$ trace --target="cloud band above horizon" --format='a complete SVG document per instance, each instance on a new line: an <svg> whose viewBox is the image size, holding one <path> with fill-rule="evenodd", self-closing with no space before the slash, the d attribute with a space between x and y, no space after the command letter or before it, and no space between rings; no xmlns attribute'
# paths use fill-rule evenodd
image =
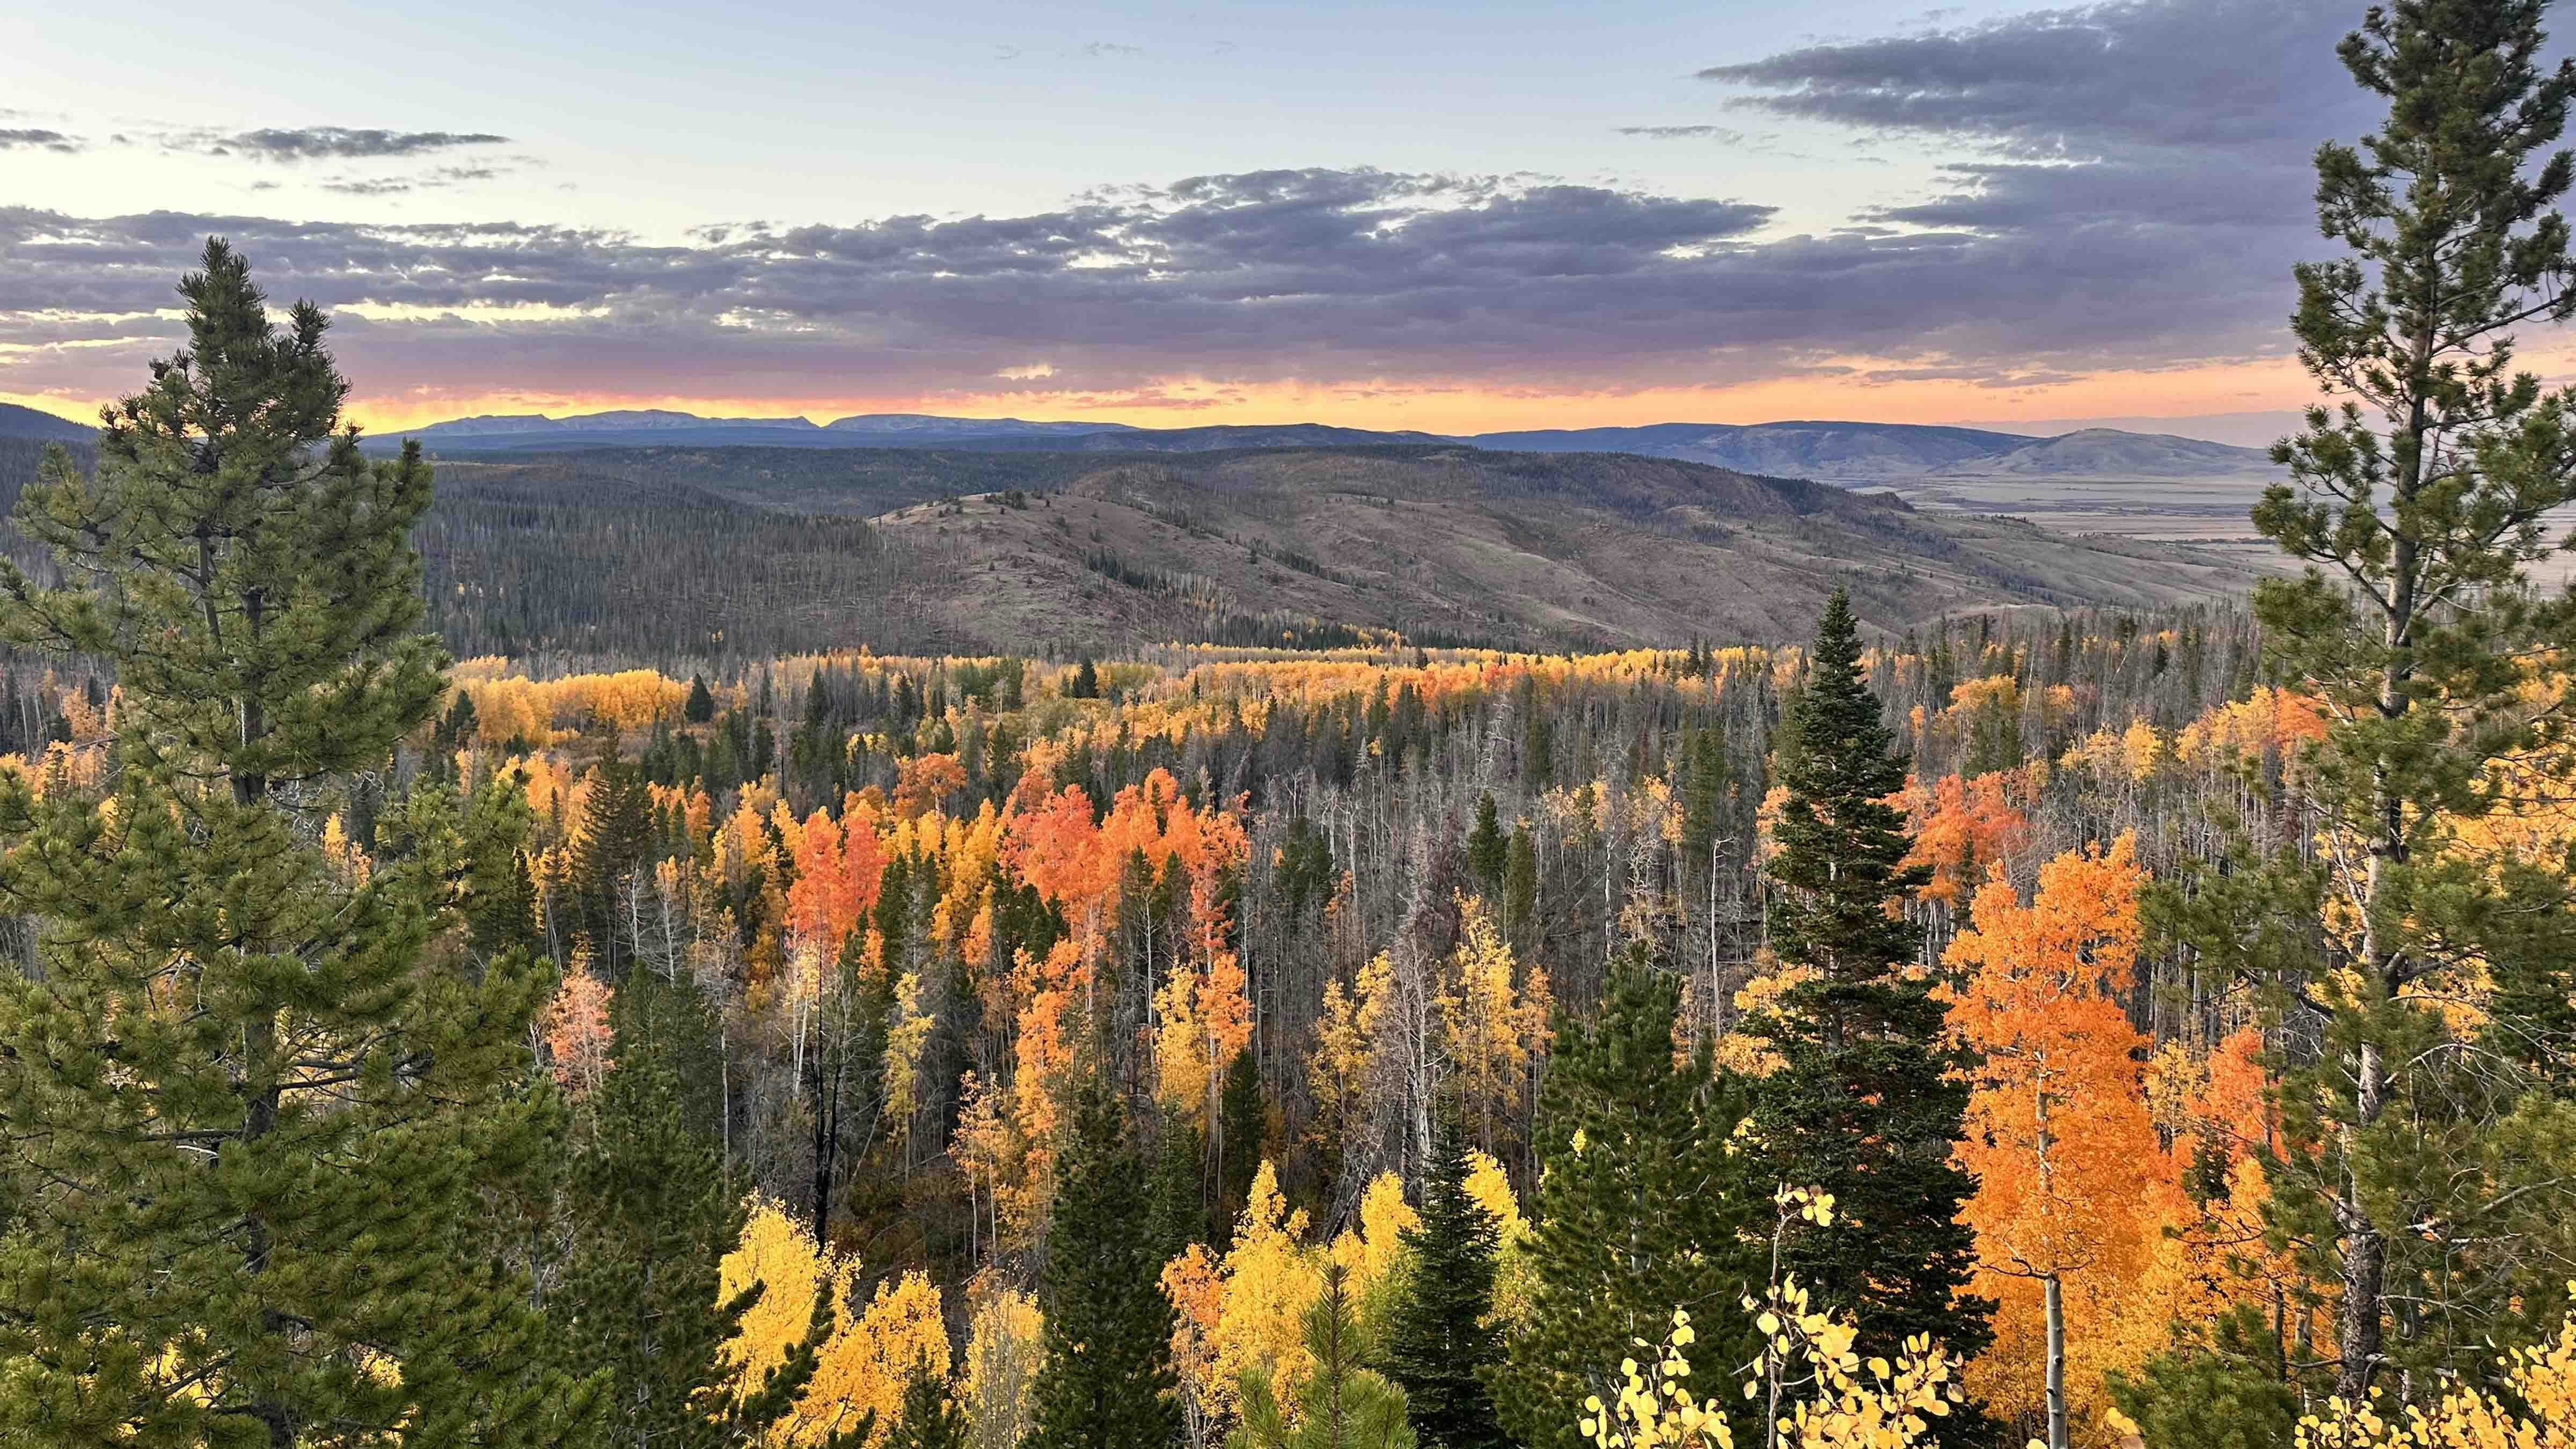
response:
<svg viewBox="0 0 2576 1449"><path fill-rule="evenodd" d="M157 211L104 218L0 206L0 393L96 399L127 389L175 339L172 284L207 234L246 252L275 298L309 298L338 314L337 349L362 396L464 397L509 392L744 400L977 395L1183 401L1176 378L1250 390L1287 386L1601 394L1815 380L2040 389L2088 377L2281 358L2291 262L2320 250L2306 209L2307 153L2323 135L2354 135L2372 119L2331 55L2347 7L2302 0L2135 0L1918 35L1803 49L1703 73L1730 106L1957 145L1938 195L1890 201L1840 229L1784 234L1772 202L1553 180L1320 167L1218 174L1094 192L1021 216L889 216L852 225L718 224L675 244L539 222L386 224ZM324 129L274 135L279 157L420 153L501 140L484 132L391 133Z"/></svg>

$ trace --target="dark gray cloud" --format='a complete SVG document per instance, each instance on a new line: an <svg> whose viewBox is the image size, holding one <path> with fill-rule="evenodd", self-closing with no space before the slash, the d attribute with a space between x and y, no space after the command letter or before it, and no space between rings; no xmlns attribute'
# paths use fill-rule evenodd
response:
<svg viewBox="0 0 2576 1449"><path fill-rule="evenodd" d="M203 131L165 133L156 139L165 149L287 163L317 160L386 159L416 157L467 147L508 144L510 137L478 132L414 131L323 126L299 128L265 128L235 132Z"/></svg>
<svg viewBox="0 0 2576 1449"><path fill-rule="evenodd" d="M2357 135L2375 120L2332 56L2350 6L2337 0L2126 0L1980 26L1799 50L1709 72L1742 108L1955 147L1940 185L1823 233L1782 236L1766 204L1534 178L1306 168L1195 176L1157 186L1101 186L1052 209L1016 216L889 216L852 224L728 223L697 228L679 245L537 223L369 225L167 213L91 219L0 206L0 344L0 392L130 386L150 350L166 350L171 283L208 232L231 237L275 293L342 308L341 355L362 388L569 390L751 398L1025 390L1144 397L1183 375L1239 388L1286 381L1343 386L1610 389L1806 376L1868 384L1937 378L2011 387L2119 370L2284 354L2290 262L2324 252L2308 217L2306 156L2321 137Z"/></svg>
<svg viewBox="0 0 2576 1449"><path fill-rule="evenodd" d="M1898 131L1997 141L2028 152L2095 158L2156 147L2235 152L2289 143L2304 153L2323 135L2348 133L2373 119L2373 111L2334 58L2335 43L2361 19L2353 0L2119 0L2113 3L2017 16L1969 27L1797 49L1752 62L1704 68L1700 77L1749 90L1742 104L1764 112Z"/></svg>
<svg viewBox="0 0 2576 1449"><path fill-rule="evenodd" d="M80 138L49 129L20 128L16 129L0 129L0 151L16 149L39 149L64 154L74 154L85 148Z"/></svg>

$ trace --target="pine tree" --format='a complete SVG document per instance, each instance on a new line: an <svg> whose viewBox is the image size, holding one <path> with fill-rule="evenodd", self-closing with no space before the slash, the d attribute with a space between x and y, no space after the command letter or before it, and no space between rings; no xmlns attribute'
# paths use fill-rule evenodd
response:
<svg viewBox="0 0 2576 1449"><path fill-rule="evenodd" d="M906 1378L898 1416L881 1449L966 1449L970 1442L967 1416L952 1390L947 1376L928 1363L916 1364Z"/></svg>
<svg viewBox="0 0 2576 1449"><path fill-rule="evenodd" d="M1490 791L1479 794L1475 821L1467 840L1467 859L1471 871L1488 895L1501 891L1507 864L1508 844L1500 827L1496 803Z"/></svg>
<svg viewBox="0 0 2576 1449"><path fill-rule="evenodd" d="M2333 1392L2353 1404L2390 1383L2422 1400L2459 1377L2492 1378L2497 1348L2531 1343L2554 1327L2576 1202L2560 1166L2576 1115L2545 1083L2564 1032L2576 930L2568 861L2523 862L2488 839L2482 821L2561 798L2576 761L2562 698L2576 604L2537 593L2525 566L2554 554L2547 514L2576 498L2576 396L2514 369L2513 340L2524 325L2576 318L2576 265L2560 203L2576 173L2559 141L2576 88L2576 62L2542 68L2544 0L2397 0L2374 8L2338 52L2357 84L2388 102L2386 123L2357 147L2329 142L2316 153L2320 229L2347 254L2296 268L2300 360L2341 407L2310 409L2304 430L2273 448L2291 480L2268 488L2252 520L2304 573L2258 586L2254 606L2272 667L2320 703L2331 727L2301 768L2303 835L2325 843L2306 861L2249 835L2224 874L2205 870L2164 901L2166 927L2214 966L2256 986L2317 1056L2287 1065L2280 1151L2265 1155L2273 1246L2292 1252L2336 1314ZM2459 1039L2455 1008L2491 983L2493 1054Z"/></svg>
<svg viewBox="0 0 2576 1449"><path fill-rule="evenodd" d="M832 1325L828 1300L818 1306L815 1331L761 1385L740 1386L724 1352L763 1289L759 1284L727 1301L721 1291L720 1261L742 1236L749 1182L741 1169L727 1167L708 1120L690 1112L674 1065L717 1028L694 984L639 972L614 998L614 1064L598 1094L592 1142L573 1167L572 1185L583 1214L579 1246L550 1311L565 1329L575 1361L610 1370L614 1379L604 1415L607 1443L637 1449L710 1449L763 1442L765 1431L787 1413L814 1372L816 1347Z"/></svg>
<svg viewBox="0 0 2576 1449"><path fill-rule="evenodd" d="M714 700L703 676L693 674L690 689L683 707L683 719L690 724L705 724L713 719L715 711Z"/></svg>
<svg viewBox="0 0 2576 1449"><path fill-rule="evenodd" d="M0 776L0 895L42 920L41 971L0 977L0 1195L23 1208L0 1243L0 1439L15 1444L309 1444L353 1425L404 1425L412 1442L551 1445L573 1440L598 1391L554 1372L545 1325L478 1225L477 1186L488 1165L537 1148L515 1091L530 1071L526 1037L549 977L514 953L479 959L464 950L460 882L473 877L458 801L444 786L415 791L380 823L406 850L359 881L332 872L307 814L279 797L379 763L436 708L446 658L422 621L421 563L407 536L430 502L430 473L416 450L370 462L337 420L346 388L323 344L325 318L303 302L276 328L242 258L216 240L181 286L191 343L109 413L91 478L54 450L19 501L19 531L53 549L67 583L49 589L0 564L0 629L11 642L112 660L123 697L108 801Z"/></svg>
<svg viewBox="0 0 2576 1449"><path fill-rule="evenodd" d="M1060 1164L1048 1244L1046 1355L1035 1386L1036 1424L1032 1449L1158 1449L1175 1441L1181 1430L1169 1350L1175 1317L1158 1281L1163 1259L1150 1234L1139 1231L1152 1207L1144 1165L1124 1139L1122 1112L1096 1078L1079 1087Z"/></svg>
<svg viewBox="0 0 2576 1449"><path fill-rule="evenodd" d="M1246 1201L1260 1162L1264 1159L1268 1125L1257 1062L1249 1046L1238 1051L1227 1067L1218 1113L1216 1228L1219 1248Z"/></svg>
<svg viewBox="0 0 2576 1449"><path fill-rule="evenodd" d="M1409 1258L1403 1286L1388 1320L1383 1356L1389 1377L1405 1391L1410 1420L1421 1443L1431 1449L1507 1449L1485 1374L1501 1355L1498 1336L1487 1320L1492 1315L1498 1226L1492 1215L1465 1187L1471 1164L1456 1118L1444 1115L1423 1177L1419 1224L1400 1234Z"/></svg>
<svg viewBox="0 0 2576 1449"><path fill-rule="evenodd" d="M1504 917L1509 933L1517 940L1526 941L1536 922L1539 881L1535 846L1529 828L1524 825L1514 830L1508 850L1504 882Z"/></svg>
<svg viewBox="0 0 2576 1449"><path fill-rule="evenodd" d="M1760 1269L1747 1242L1758 1209L1766 1223L1770 1205L1749 1193L1742 1157L1726 1147L1745 1110L1741 1083L1715 1074L1707 1052L1676 1063L1674 1034L1679 1005L1679 980L1631 956L1613 966L1594 1022L1560 1019L1535 1133L1543 1167L1524 1251L1532 1277L1530 1312L1488 1380L1502 1423L1515 1439L1535 1449L1571 1449L1581 1441L1566 1406L1617 1387L1597 1378L1603 1346L1660 1339L1676 1309L1686 1310L1727 1363L1752 1356L1741 1299L1759 1286Z"/></svg>
<svg viewBox="0 0 2576 1449"><path fill-rule="evenodd" d="M1230 1449L1413 1449L1417 1436L1408 1420L1405 1394L1385 1378L1361 1366L1362 1336L1349 1286L1347 1265L1332 1261L1323 1268L1322 1290L1302 1315L1302 1340L1309 1362L1294 1391L1294 1422L1277 1401L1267 1371L1248 1371L1241 1380L1242 1423L1228 1441Z"/></svg>
<svg viewBox="0 0 2576 1449"><path fill-rule="evenodd" d="M1819 1307L1852 1313L1863 1327L1862 1352L1894 1358L1906 1338L1921 1333L1966 1359L1990 1343L1992 1302L1962 1294L1975 1269L1974 1233L1957 1219L1975 1184L1953 1159L1969 1094L1963 1053L1946 1041L1946 1015L1933 974L1915 971L1921 930L1890 907L1929 879L1928 868L1902 864L1910 848L1901 811L1885 801L1905 786L1906 768L1861 670L1862 644L1847 596L1838 589L1824 613L1804 688L1783 715L1777 773L1788 794L1774 826L1777 853L1766 868L1779 892L1769 920L1772 944L1782 966L1807 972L1742 1029L1769 1044L1780 1064L1760 1085L1754 1116L1758 1186L1820 1189L1836 1200L1832 1225L1796 1224L1780 1265L1810 1289ZM1970 1431L1944 1420L1945 1436Z"/></svg>
<svg viewBox="0 0 2576 1449"><path fill-rule="evenodd" d="M592 964L610 984L621 984L637 950L627 895L652 854L654 834L649 786L640 768L625 760L609 759L595 767L580 823L572 841L572 880L579 932L590 948Z"/></svg>

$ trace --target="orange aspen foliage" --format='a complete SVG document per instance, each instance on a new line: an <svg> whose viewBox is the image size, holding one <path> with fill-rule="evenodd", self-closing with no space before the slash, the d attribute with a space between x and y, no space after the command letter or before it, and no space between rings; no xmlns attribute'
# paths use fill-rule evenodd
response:
<svg viewBox="0 0 2576 1449"><path fill-rule="evenodd" d="M795 880L787 895L788 923L803 937L820 943L827 953L834 952L876 904L886 859L872 820L863 812L848 812L837 823L818 810L802 825L795 857Z"/></svg>
<svg viewBox="0 0 2576 1449"><path fill-rule="evenodd" d="M610 1055L613 1036L608 1018L613 991L586 968L578 965L568 970L542 1018L541 1027L554 1079L576 1102L587 1098L601 1086L612 1063Z"/></svg>
<svg viewBox="0 0 2576 1449"><path fill-rule="evenodd" d="M954 754L934 753L915 756L901 766L894 798L896 813L904 819L916 818L940 806L948 797L966 784L965 772Z"/></svg>
<svg viewBox="0 0 2576 1449"><path fill-rule="evenodd" d="M2068 1420L2076 1442L2109 1444L2101 1351L2112 1344L2178 1199L2175 1176L2147 1108L2143 1059L2145 1043L2114 996L2132 987L2139 934L2137 899L2144 877L2126 833L2110 846L2067 853L2043 866L2035 899L2025 907L1998 870L1974 899L1972 926L1953 941L1946 961L1966 978L1950 1002L1953 1028L1985 1058L1969 1104L1960 1156L1980 1184L1962 1216L1977 1232L1980 1268L1974 1291L1999 1299L1994 1346L1970 1370L1970 1383L2005 1415L2034 1419L2046 1413L2051 1339L2062 1335Z"/></svg>
<svg viewBox="0 0 2576 1449"><path fill-rule="evenodd" d="M1945 776L1928 790L1911 783L1905 803L1914 823L1914 845L1905 863L1931 865L1934 877L1918 893L1923 901L1954 904L1966 897L1987 866L2002 861L2025 844L2028 831L2027 817L2011 802L2010 793L2020 782L2016 772L1993 772L1965 780L1956 775Z"/></svg>

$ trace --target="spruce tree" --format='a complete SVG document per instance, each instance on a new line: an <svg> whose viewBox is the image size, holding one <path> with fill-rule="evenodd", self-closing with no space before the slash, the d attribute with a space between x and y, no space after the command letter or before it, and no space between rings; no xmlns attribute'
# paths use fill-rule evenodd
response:
<svg viewBox="0 0 2576 1449"><path fill-rule="evenodd" d="M489 1164L538 1149L516 1091L532 1070L526 1036L550 978L513 951L485 958L467 948L461 884L476 877L454 794L421 789L380 822L407 850L361 879L331 868L306 807L434 715L447 658L422 622L421 564L408 536L430 501L430 474L415 447L382 462L361 457L316 307L300 302L277 328L241 256L213 240L181 286L191 343L107 414L93 477L53 450L18 503L17 528L56 555L65 583L49 588L0 563L0 631L13 643L111 660L123 691L108 799L32 789L22 772L0 775L0 898L40 922L40 971L0 973L0 1174L21 1209L0 1242L0 1439L15 1444L304 1445L371 1433L399 1442L554 1445L575 1440L598 1387L554 1374L545 1325L477 1227L477 1184Z"/></svg>
<svg viewBox="0 0 2576 1449"><path fill-rule="evenodd" d="M550 1311L564 1326L576 1361L610 1371L614 1379L604 1415L607 1444L641 1449L711 1449L764 1442L765 1431L787 1413L813 1374L820 1333L831 1327L828 1297L818 1308L815 1332L758 1386L738 1385L724 1352L764 1288L757 1284L729 1299L722 1296L720 1262L741 1237L750 1183L742 1169L727 1166L709 1120L690 1111L675 1063L690 1060L701 1041L718 1029L694 983L639 971L615 997L613 1066L599 1091L591 1143L572 1168L572 1187L582 1214L579 1245Z"/></svg>
<svg viewBox="0 0 2576 1449"><path fill-rule="evenodd" d="M593 968L611 985L622 984L637 949L628 896L652 856L654 831L649 784L637 764L613 758L594 766L581 820L572 841L572 881L578 930L590 949Z"/></svg>
<svg viewBox="0 0 2576 1449"><path fill-rule="evenodd" d="M1499 1338L1491 1324L1498 1244L1496 1219L1465 1187L1471 1163L1455 1117L1444 1114L1425 1168L1418 1223L1399 1235L1409 1258L1403 1285L1387 1324L1383 1354L1388 1376L1405 1391L1410 1419L1420 1442L1431 1449L1508 1449L1484 1375L1500 1356Z"/></svg>
<svg viewBox="0 0 2576 1449"><path fill-rule="evenodd" d="M1777 893L1768 924L1780 966L1808 973L1742 1026L1780 1058L1757 1094L1754 1139L1758 1189L1820 1188L1836 1200L1832 1225L1793 1224L1780 1265L1810 1289L1818 1306L1852 1313L1861 1325L1863 1352L1895 1358L1906 1337L1921 1333L1968 1359L1990 1343L1992 1302L1963 1294L1975 1266L1973 1232L1957 1218L1975 1183L1952 1159L1969 1094L1964 1057L1946 1039L1946 1010L1933 975L1916 969L1921 930L1893 908L1928 878L1928 868L1903 865L1910 848L1901 810L1886 801L1906 784L1906 767L1861 669L1862 645L1848 598L1838 589L1824 612L1804 687L1784 714L1776 754L1786 797L1775 823L1776 853L1767 868ZM1969 1429L1944 1421L1945 1443Z"/></svg>
<svg viewBox="0 0 2576 1449"><path fill-rule="evenodd" d="M907 1375L897 1420L883 1442L883 1449L966 1449L970 1442L968 1420L946 1376L926 1362L914 1365Z"/></svg>
<svg viewBox="0 0 2576 1449"><path fill-rule="evenodd" d="M1746 1107L1740 1082L1715 1074L1707 1052L1676 1061L1679 979L1631 955L1613 966L1597 1018L1591 1024L1560 1017L1536 1128L1543 1173L1532 1201L1532 1235L1523 1245L1532 1276L1530 1313L1487 1379L1502 1423L1515 1440L1534 1449L1573 1449L1582 1442L1569 1408L1591 1393L1616 1394L1608 1376L1635 1340L1660 1341L1676 1308L1687 1310L1712 1348L1710 1361L1743 1362L1752 1356L1741 1300L1759 1287L1760 1269L1749 1242L1759 1209L1767 1223L1768 1199L1754 1200L1744 1176L1744 1158L1726 1146Z"/></svg>
<svg viewBox="0 0 2576 1449"><path fill-rule="evenodd" d="M2550 1083L2562 1076L2576 919L2569 858L2521 859L2478 825L2563 801L2576 761L2565 708L2576 601L2535 590L2527 566L2559 552L2547 514L2576 499L2576 397L2516 368L2512 342L2524 326L2576 318L2576 263L2560 204L2576 172L2559 142L2576 89L2576 62L2542 66L2544 0L2397 0L2374 8L2338 50L2355 82L2388 103L2385 123L2357 147L2330 141L2316 152L2320 228L2345 254L2295 268L2300 360L2340 407L2316 407L2272 455L2289 473L2253 510L2254 525L2305 571L2259 585L2253 605L2272 668L2321 704L2329 729L2298 769L2301 853L2247 832L2225 871L2203 870L2162 898L2158 921L2215 969L2255 986L2305 1052L2286 1060L2280 1150L2265 1154L2271 1246L2292 1256L2335 1314L2331 1391L2351 1403L2387 1388L2423 1401L2459 1378L2492 1380L2499 1348L2527 1344L2555 1320L2576 1246L2576 1192L2564 1173L2576 1112ZM2481 1042L2457 1018L2484 1011Z"/></svg>
<svg viewBox="0 0 2576 1449"><path fill-rule="evenodd" d="M1238 1050L1228 1066L1219 1102L1215 1215L1213 1242L1221 1250L1230 1239L1231 1227L1247 1200L1260 1163L1264 1158L1268 1124L1257 1062L1249 1046Z"/></svg>
<svg viewBox="0 0 2576 1449"><path fill-rule="evenodd" d="M1061 1157L1047 1248L1045 1358L1033 1390L1036 1423L1032 1449L1160 1449L1179 1437L1180 1421L1169 1351L1175 1315L1158 1282L1164 1260L1146 1227L1152 1207L1144 1162L1125 1140L1122 1111L1096 1076L1078 1089Z"/></svg>
<svg viewBox="0 0 2576 1449"><path fill-rule="evenodd" d="M1241 1377L1242 1422L1228 1441L1229 1449L1413 1449L1418 1440L1408 1419L1405 1393L1361 1363L1363 1336L1350 1291L1347 1265L1331 1261L1324 1267L1322 1290L1303 1313L1301 1335L1308 1362L1294 1390L1293 1417L1277 1401L1268 1372L1253 1369Z"/></svg>
<svg viewBox="0 0 2576 1449"><path fill-rule="evenodd" d="M715 711L714 701L710 690L702 675L692 675L690 689L683 707L683 719L690 724L706 724L713 719Z"/></svg>
<svg viewBox="0 0 2576 1449"><path fill-rule="evenodd" d="M1527 941L1536 923L1539 881L1535 845L1529 828L1524 825L1515 829L1508 848L1503 891L1503 916L1510 934L1518 941Z"/></svg>
<svg viewBox="0 0 2576 1449"><path fill-rule="evenodd" d="M1485 893L1491 896L1501 890L1507 865L1508 844L1499 824L1498 808L1490 791L1479 794L1475 820L1467 840L1467 856L1470 869Z"/></svg>

